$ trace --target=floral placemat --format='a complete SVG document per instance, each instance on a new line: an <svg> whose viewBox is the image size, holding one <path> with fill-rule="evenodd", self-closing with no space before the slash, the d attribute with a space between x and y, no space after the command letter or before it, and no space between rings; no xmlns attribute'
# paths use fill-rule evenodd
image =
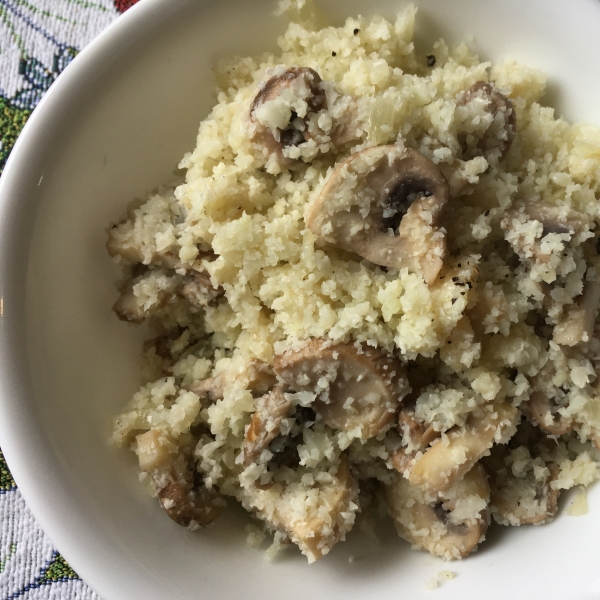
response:
<svg viewBox="0 0 600 600"><path fill-rule="evenodd" d="M51 84L85 45L137 0L0 0L0 173L21 130L34 108ZM28 510L0 451L0 600L24 599L29 600L99 600L98 596L88 588L52 545Z"/></svg>

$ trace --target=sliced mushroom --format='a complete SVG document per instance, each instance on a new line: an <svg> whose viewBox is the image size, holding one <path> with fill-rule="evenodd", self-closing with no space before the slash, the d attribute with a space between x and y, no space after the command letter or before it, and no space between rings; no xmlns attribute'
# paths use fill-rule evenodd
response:
<svg viewBox="0 0 600 600"><path fill-rule="evenodd" d="M400 430L404 437L410 439L411 445L417 446L423 448L429 446L434 440L438 438L441 434L435 430L430 423L425 429L422 423L419 423L414 416L414 410L406 410L399 411L398 418L398 422Z"/></svg>
<svg viewBox="0 0 600 600"><path fill-rule="evenodd" d="M410 472L409 479L411 485L420 486L431 492L442 492L448 489L468 472L479 459L487 454L494 443L504 443L513 435L520 416L519 411L506 402L485 405L472 414L464 427L452 430L444 437L433 444L415 463Z"/></svg>
<svg viewBox="0 0 600 600"><path fill-rule="evenodd" d="M168 434L158 429L152 429L136 437L138 458L141 470L152 475L161 504L168 516L179 525L193 529L207 524L215 520L221 512L224 504L221 498L204 487L185 456L178 454L178 446Z"/></svg>
<svg viewBox="0 0 600 600"><path fill-rule="evenodd" d="M309 116L326 108L326 95L320 85L322 81L318 73L311 68L303 67L293 67L278 73L265 82L251 104L250 119L253 129L253 138L263 146L267 152L276 154L280 163L289 164L294 162L284 156L283 149L289 146L296 146L306 141L311 135L307 126ZM298 100L306 105L305 113L299 115L293 107Z"/></svg>
<svg viewBox="0 0 600 600"><path fill-rule="evenodd" d="M127 281L121 289L119 297L113 306L113 310L120 319L124 321L138 324L150 318L168 304L174 302L178 297L183 298L191 305L198 308L207 306L223 294L223 289L217 289L213 287L207 274L193 271L185 277L173 272L158 268L151 268L145 270L142 274Z"/></svg>
<svg viewBox="0 0 600 600"><path fill-rule="evenodd" d="M527 402L523 406L524 413L538 426L550 434L558 436L566 434L573 429L574 425L571 419L565 417L556 412L556 407L546 393L539 391L534 391Z"/></svg>
<svg viewBox="0 0 600 600"><path fill-rule="evenodd" d="M489 522L488 504L490 492L485 471L481 465L476 464L462 479L456 482L442 495L428 493L418 487L413 486L402 476L396 477L391 485L386 487L385 497L390 514L394 520L398 534L416 547L446 559L458 559L464 557L474 550L484 538Z"/></svg>
<svg viewBox="0 0 600 600"><path fill-rule="evenodd" d="M554 205L537 200L530 200L523 204L506 211L506 216L501 222L501 227L505 233L505 237L519 256L537 264L544 264L548 263L553 253L552 245L545 244L545 238L550 234L566 235L563 241L564 244L575 234L579 233L589 226L589 219L583 214L572 210L564 206ZM541 224L541 230L537 236L533 236L530 227L525 226L531 222L537 222Z"/></svg>
<svg viewBox="0 0 600 600"><path fill-rule="evenodd" d="M125 225L129 225L129 221L126 220L111 229L106 246L108 253L111 257L115 257L119 256L131 264L150 264L168 269L177 269L181 267L181 262L176 251L169 250L161 251L155 251L152 255L151 260L147 263L141 248L135 245L131 239L123 239L122 236L117 236L118 228Z"/></svg>
<svg viewBox="0 0 600 600"><path fill-rule="evenodd" d="M571 346L590 341L594 333L594 328L600 302L600 281L597 279L585 282L583 292L580 296L576 298L575 303L567 308L563 318L555 325L553 333L553 341L560 345Z"/></svg>
<svg viewBox="0 0 600 600"><path fill-rule="evenodd" d="M398 414L398 424L400 432L402 436L402 445L395 450L391 455L391 465L397 470L402 473L408 472L418 453L424 450L435 440L440 437L441 433L436 431L430 423L426 428L422 423L418 422L414 415L414 409L408 409L404 408Z"/></svg>
<svg viewBox="0 0 600 600"><path fill-rule="evenodd" d="M318 196L307 205L304 218L309 229L323 240L345 250L352 252L378 265L399 269L406 268L423 276L427 283L432 283L442 267L446 254L446 236L442 220L450 197L448 183L438 166L415 150L388 145L368 148L352 155L337 166Z"/></svg>
<svg viewBox="0 0 600 600"><path fill-rule="evenodd" d="M343 455L336 472L332 475L332 471L320 473L318 477L287 484L278 483L265 490L255 490L250 502L259 515L277 529L284 531L306 556L310 564L328 553L337 542L344 539L346 532L350 530L354 522L354 514L358 509L357 484L350 470L347 460ZM302 497L311 498L312 502L297 502Z"/></svg>
<svg viewBox="0 0 600 600"><path fill-rule="evenodd" d="M245 359L237 357L222 371L213 377L197 381L186 387L189 391L194 392L202 399L206 399L212 402L223 399L226 385L235 383L240 389L247 389L256 395L264 395L277 384L277 378L271 367L266 362L256 359Z"/></svg>
<svg viewBox="0 0 600 600"><path fill-rule="evenodd" d="M292 403L284 396L284 387L280 385L256 400L256 409L246 431L242 449L243 455L243 464L247 466L257 461L261 454L279 434L282 420L290 414Z"/></svg>
<svg viewBox="0 0 600 600"><path fill-rule="evenodd" d="M314 392L318 396L311 406L329 427L350 432L363 439L375 436L393 421L395 413L409 389L404 366L398 359L381 351L364 346L358 347L342 343L333 343L327 340L313 339L298 349L292 349L276 357L274 367L276 373L292 390Z"/></svg>
<svg viewBox="0 0 600 600"><path fill-rule="evenodd" d="M504 446L501 452L494 452L490 457L485 459L485 465L490 477L491 498L490 507L494 519L501 524L515 526L526 524L541 524L552 520L556 514L560 490L553 488L551 484L557 478L559 470L557 464L537 456L536 445L515 447L512 452ZM518 469L512 469L513 462L518 464Z"/></svg>
<svg viewBox="0 0 600 600"><path fill-rule="evenodd" d="M468 160L478 156L483 156L488 159L495 155L499 161L505 156L511 145L516 133L516 114L512 102L494 86L490 83L483 81L478 81L460 95L457 100L457 107L480 104L484 111L490 115L491 119L483 131L474 126L472 131L466 131L460 132L458 138L462 148L463 158ZM479 124L486 122L477 117L475 121Z"/></svg>
<svg viewBox="0 0 600 600"><path fill-rule="evenodd" d="M143 274L130 280L121 288L119 297L113 306L113 310L119 319L127 322L139 324L152 316L166 305L174 298L176 289L180 284L180 275L170 276L162 270L148 270ZM153 292L145 297L140 294L136 294L136 288L140 290L147 286Z"/></svg>

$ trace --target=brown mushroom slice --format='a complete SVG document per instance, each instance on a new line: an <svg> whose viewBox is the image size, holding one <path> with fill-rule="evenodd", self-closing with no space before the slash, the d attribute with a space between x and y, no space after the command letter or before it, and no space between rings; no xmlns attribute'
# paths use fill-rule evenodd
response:
<svg viewBox="0 0 600 600"><path fill-rule="evenodd" d="M112 309L119 318L124 321L139 324L148 319L165 306L179 297L184 299L193 306L200 308L207 306L223 294L223 290L214 288L210 281L210 277L205 273L192 271L185 277L177 274L173 271L166 271L160 268L151 268L145 270L142 274L127 281L120 290L120 294ZM149 293L143 292L145 287Z"/></svg>
<svg viewBox="0 0 600 600"><path fill-rule="evenodd" d="M343 455L335 475L325 478L324 473L319 477L315 477L312 483L301 481L283 486L279 483L266 490L257 490L252 502L259 515L277 529L284 531L307 557L310 564L329 552L336 543L343 539L354 523L354 514L358 509L358 488L346 458ZM308 504L297 501L304 496L312 499Z"/></svg>
<svg viewBox="0 0 600 600"><path fill-rule="evenodd" d="M341 343L333 343L327 340L313 339L298 349L292 349L275 358L274 369L278 376L295 391L310 391L319 395L312 405L313 410L332 428L350 432L362 439L367 439L376 435L392 422L397 409L409 389L404 366L398 359L378 349Z"/></svg>
<svg viewBox="0 0 600 600"><path fill-rule="evenodd" d="M250 121L254 129L254 139L265 147L268 152L276 154L280 163L289 163L294 162L284 157L283 150L286 146L296 146L306 141L310 135L307 129L307 121L309 114L318 112L326 107L326 97L325 92L320 85L322 81L318 73L310 67L292 67L272 77L265 82L251 104L250 113ZM269 124L262 122L260 112L265 106L287 93L304 100L307 106L307 113L301 117L289 106L288 111L290 115L288 123ZM279 111L275 111L274 118L279 117Z"/></svg>
<svg viewBox="0 0 600 600"><path fill-rule="evenodd" d="M391 453L390 460L392 467L401 473L407 472L412 465L419 451L423 451L426 448L435 440L440 437L441 433L435 430L431 424L426 427L417 421L414 415L414 410L410 409L402 409L398 415L398 424L400 432L403 438L403 445L399 447Z"/></svg>
<svg viewBox="0 0 600 600"><path fill-rule="evenodd" d="M471 415L464 427L451 430L446 436L435 443L416 461L410 472L409 479L411 485L420 486L431 492L442 492L448 489L468 472L479 459L488 453L493 444L504 442L513 434L520 417L520 412L508 403L502 402L481 407Z"/></svg>
<svg viewBox="0 0 600 600"><path fill-rule="evenodd" d="M427 283L432 283L442 267L446 254L446 235L443 226L443 218L450 195L448 183L438 166L415 150L386 145L368 148L352 155L344 161L338 164L319 194L306 207L305 220L309 229L325 242L354 253L378 265L398 269L406 268L423 276Z"/></svg>
<svg viewBox="0 0 600 600"><path fill-rule="evenodd" d="M527 402L523 406L524 413L538 426L551 435L561 436L572 430L574 426L572 420L556 413L555 407L546 393L539 391L534 391Z"/></svg>
<svg viewBox="0 0 600 600"><path fill-rule="evenodd" d="M560 490L552 487L551 483L558 477L558 467L554 464L549 464L547 468L547 475L534 476L532 471L525 477L517 477L503 469L501 473L496 473L490 478L491 494L490 507L496 521L502 524L517 526L528 524L538 525L549 522L555 517Z"/></svg>
<svg viewBox="0 0 600 600"><path fill-rule="evenodd" d="M417 421L414 415L414 410L404 409L398 413L398 422L401 433L405 436L409 438L412 445L418 446L423 448L428 446L441 435L440 432L436 431L430 423L427 427Z"/></svg>
<svg viewBox="0 0 600 600"><path fill-rule="evenodd" d="M151 429L146 432L136 436L138 458L141 471L149 473L153 479L157 490L157 495L163 508L169 517L179 525L193 529L208 524L216 519L222 511L223 502L215 493L208 490L197 482L193 472L185 457L177 456L178 446L169 434L158 429Z"/></svg>
<svg viewBox="0 0 600 600"><path fill-rule="evenodd" d="M175 298L177 289L181 282L181 277L177 275L170 275L161 269L149 269L141 275L126 282L120 291L120 295L113 306L113 310L119 319L127 322L139 324L152 316ZM141 295L136 293L136 286L139 291L145 287L151 291L147 294Z"/></svg>
<svg viewBox="0 0 600 600"><path fill-rule="evenodd" d="M572 346L590 341L594 333L594 328L600 302L600 280L585 281L583 292L575 301L574 304L567 308L564 316L555 326L553 332L553 341L559 345Z"/></svg>
<svg viewBox="0 0 600 600"><path fill-rule="evenodd" d="M292 406L291 402L285 397L283 386L279 385L269 392L256 400L256 408L246 432L242 448L244 466L248 466L258 460L261 454L279 434L282 422L290 413Z"/></svg>
<svg viewBox="0 0 600 600"><path fill-rule="evenodd" d="M525 258L537 264L547 264L552 255L552 251L543 244L544 238L550 234L569 235L569 237L584 230L589 224L589 219L583 214L564 207L537 200L531 200L520 206L516 206L506 211L506 216L501 222L501 227L505 233L505 237L516 253ZM541 237L532 240L529 230L521 232L522 225L530 221L538 221L542 226Z"/></svg>
<svg viewBox="0 0 600 600"><path fill-rule="evenodd" d="M489 158L495 154L500 161L505 156L511 145L516 133L516 114L512 102L492 84L484 81L479 81L460 94L457 100L457 107L472 105L476 103L480 104L484 111L491 116L491 121L484 131L460 132L458 137L463 153L463 158L468 160L478 156ZM482 119L477 119L480 123Z"/></svg>
<svg viewBox="0 0 600 600"><path fill-rule="evenodd" d="M249 390L255 395L264 395L277 384L277 379L272 367L260 359L235 359L222 371L213 377L196 381L185 388L196 394L202 399L206 399L212 402L223 399L226 385L235 383L238 387Z"/></svg>
<svg viewBox="0 0 600 600"><path fill-rule="evenodd" d="M128 262L134 264L146 264L142 250L129 241L129 242L117 238L115 234L115 227L109 234L108 240L106 246L108 253L111 257L119 256ZM149 263L150 264L168 269L177 269L182 267L177 251L167 250L166 251L154 252Z"/></svg>
<svg viewBox="0 0 600 600"><path fill-rule="evenodd" d="M490 492L485 471L480 464L476 464L462 479L456 482L442 495L430 494L418 487L413 486L402 476L396 477L393 483L387 486L385 492L385 499L399 535L417 547L445 559L458 559L466 556L475 549L484 538L489 522L488 504Z"/></svg>

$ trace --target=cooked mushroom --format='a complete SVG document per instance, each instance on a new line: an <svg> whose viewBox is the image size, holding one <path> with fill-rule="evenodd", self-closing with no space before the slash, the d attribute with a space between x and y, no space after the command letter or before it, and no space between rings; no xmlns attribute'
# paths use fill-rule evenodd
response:
<svg viewBox="0 0 600 600"><path fill-rule="evenodd" d="M106 246L108 253L111 257L120 257L132 264L150 264L168 269L177 269L181 267L181 262L176 251L169 250L161 251L155 251L152 255L151 260L147 263L141 248L135 245L132 240L124 237L121 230L125 227L132 226L129 218L125 220L111 229Z"/></svg>
<svg viewBox="0 0 600 600"><path fill-rule="evenodd" d="M474 550L483 539L489 523L488 503L490 492L485 471L481 465L476 464L462 479L454 483L443 495L429 494L422 489L411 485L404 477L398 475L385 491L385 499L399 535L417 547L446 559L458 559L464 557Z"/></svg>
<svg viewBox="0 0 600 600"><path fill-rule="evenodd" d="M520 206L516 206L506 211L506 215L501 223L506 239L519 256L537 264L545 264L549 262L553 253L561 254L563 245L571 239L573 235L582 231L589 225L589 219L584 215L564 206L554 205L537 200L530 200ZM558 239L562 242L558 247L555 243L548 243L551 238L546 238L550 234L562 236ZM536 222L540 223L535 231Z"/></svg>
<svg viewBox="0 0 600 600"><path fill-rule="evenodd" d="M513 141L516 131L516 114L512 102L492 84L484 81L478 81L460 95L457 100L457 107L466 107L479 108L475 117L471 119L470 126L467 131L461 131L458 137L462 150L462 157L467 160L479 156L484 156L488 160L494 157L499 161L506 155ZM480 114L482 110L488 115L487 119ZM485 129L480 129L483 124Z"/></svg>
<svg viewBox="0 0 600 600"><path fill-rule="evenodd" d="M304 218L309 229L323 240L345 250L352 252L378 265L399 269L405 268L422 275L427 283L432 283L442 267L446 254L446 236L443 227L444 212L449 199L448 182L437 166L415 150L388 145L368 148L352 155L337 166L318 196L307 205Z"/></svg>
<svg viewBox="0 0 600 600"><path fill-rule="evenodd" d="M311 68L303 67L293 67L278 73L265 82L251 104L250 113L250 121L254 130L254 139L263 145L268 152L277 154L279 162L284 164L293 162L283 156L283 149L288 146L296 146L306 141L311 134L307 127L310 114L318 112L326 107L326 95L320 85L322 81L318 73Z"/></svg>
<svg viewBox="0 0 600 600"><path fill-rule="evenodd" d="M276 385L277 379L271 367L263 361L256 359L247 360L237 357L222 371L213 377L197 381L188 386L188 390L195 393L202 399L208 399L211 403L224 398L225 385L236 383L240 388L249 390L256 395L263 395Z"/></svg>
<svg viewBox="0 0 600 600"><path fill-rule="evenodd" d="M128 322L139 324L151 317L177 298L177 291L181 284L181 276L162 269L146 269L142 274L125 282L119 291L119 296L113 306L113 310L119 319Z"/></svg>
<svg viewBox="0 0 600 600"><path fill-rule="evenodd" d="M141 471L151 474L154 481L159 499L163 508L169 517L181 526L193 528L206 525L216 519L222 511L224 502L215 494L204 487L183 455L178 454L179 448L173 439L166 433L158 429L151 429L136 437L138 457Z"/></svg>
<svg viewBox="0 0 600 600"><path fill-rule="evenodd" d="M243 455L243 464L247 466L257 461L262 453L279 434L282 420L288 416L292 407L291 402L285 397L283 386L279 385L266 394L256 400L256 408L245 434L242 451Z"/></svg>
<svg viewBox="0 0 600 600"><path fill-rule="evenodd" d="M436 431L430 423L426 428L415 419L414 409L409 409L403 408L398 414L398 425L402 438L402 444L390 456L392 466L401 473L407 472L419 452L425 450L434 440L440 437L441 433Z"/></svg>
<svg viewBox="0 0 600 600"><path fill-rule="evenodd" d="M538 426L547 432L551 435L564 435L573 429L574 425L571 419L565 417L556 412L556 406L551 400L547 394L541 391L534 391L527 402L522 407L525 414Z"/></svg>
<svg viewBox="0 0 600 600"><path fill-rule="evenodd" d="M525 524L541 524L552 520L556 514L560 490L553 488L551 484L557 478L559 470L558 465L551 460L548 452L544 452L543 444L533 444L529 446L518 446L510 450L506 447L499 448L489 457L485 459L485 466L489 474L491 492L490 509L495 520L504 525L519 526ZM514 464L518 465L517 469L512 468Z"/></svg>
<svg viewBox="0 0 600 600"><path fill-rule="evenodd" d="M585 281L583 292L580 296L576 298L575 302L567 308L565 314L561 320L555 325L553 333L553 341L558 344L568 346L574 346L581 343L590 341L593 335L596 318L600 302L600 281L597 279Z"/></svg>
<svg viewBox="0 0 600 600"><path fill-rule="evenodd" d="M436 431L430 423L425 429L422 423L419 423L414 416L414 410L410 410L406 409L399 412L398 417L398 422L400 430L404 437L410 439L411 445L423 448L427 447L436 439L440 436L440 432Z"/></svg>
<svg viewBox="0 0 600 600"><path fill-rule="evenodd" d="M363 439L375 436L393 421L395 413L409 388L403 364L394 357L381 351L364 346L358 347L342 343L333 343L327 340L313 339L297 349L292 349L275 358L274 371L295 391L309 391L318 395L312 407L328 426L350 432Z"/></svg>
<svg viewBox="0 0 600 600"><path fill-rule="evenodd" d="M259 489L251 491L252 497L248 500L256 511L276 529L283 530L308 558L310 564L328 553L337 542L343 539L354 523L354 513L358 510L357 484L351 472L346 457L342 456L336 472L329 471L320 473L318 477L287 484L278 483L265 490ZM315 501L308 503L298 502L298 498L309 497Z"/></svg>
<svg viewBox="0 0 600 600"><path fill-rule="evenodd" d="M158 311L179 297L183 298L191 305L199 308L206 306L222 295L223 290L214 288L207 274L190 270L188 275L184 277L174 272L158 268L151 268L126 282L121 289L119 297L113 306L113 310L121 320L139 324L152 316Z"/></svg>
<svg viewBox="0 0 600 600"><path fill-rule="evenodd" d="M410 472L409 479L411 485L420 486L431 492L442 492L449 489L452 485L463 477L481 457L488 453L493 444L507 441L514 433L520 414L518 410L505 402L482 406L471 415L464 427L450 430L447 436L434 443L415 463Z"/></svg>

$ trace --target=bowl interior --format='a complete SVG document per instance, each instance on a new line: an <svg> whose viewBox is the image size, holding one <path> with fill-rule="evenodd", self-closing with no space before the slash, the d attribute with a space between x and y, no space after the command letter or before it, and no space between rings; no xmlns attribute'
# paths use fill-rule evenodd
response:
<svg viewBox="0 0 600 600"><path fill-rule="evenodd" d="M211 66L221 57L274 49L276 37L286 24L274 16L274 0L228 1L145 0L124 16L69 67L32 118L6 170L0 193L2 366L0 441L23 493L46 530L74 567L106 600L214 597L307 598L377 598L405 592L412 598L428 597L423 584L439 571L448 568L460 575L437 593L444 599L484 592L490 600L507 597L594 598L595 554L600 550L600 489L590 491L590 514L576 519L563 514L553 525L496 531L475 556L450 566L424 553L414 553L386 524L377 541L356 530L325 559L308 568L300 554L288 551L273 563L245 543L246 516L234 508L207 529L193 534L169 521L137 481L134 457L107 444L111 419L139 385L139 356L144 330L118 322L111 311L118 271L105 253L106 227L121 216L128 202L170 179L179 159L194 146L198 124L214 103ZM513 57L550 74L548 102L568 118L600 123L600 79L589 74L600 71L600 6L590 0L562 3L480 0L419 0L417 42L424 52L441 35L452 43L470 37L484 59ZM381 13L391 18L405 1L322 0L320 4L335 25L351 14ZM557 562L556 547L561 548L560 569L547 568Z"/></svg>

